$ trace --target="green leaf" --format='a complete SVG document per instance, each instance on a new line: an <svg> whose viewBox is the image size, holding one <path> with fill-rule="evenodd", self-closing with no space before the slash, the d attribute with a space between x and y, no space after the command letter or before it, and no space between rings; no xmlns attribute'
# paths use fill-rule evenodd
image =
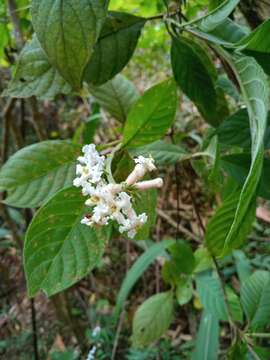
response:
<svg viewBox="0 0 270 360"><path fill-rule="evenodd" d="M248 35L248 33L247 29L228 18L218 25L214 30L213 30L208 33L212 35L228 43L236 43Z"/></svg>
<svg viewBox="0 0 270 360"><path fill-rule="evenodd" d="M239 298L232 288L228 286L227 285L225 290L229 308L230 308L230 313L232 317L232 319L236 322L242 323L243 321L243 312Z"/></svg>
<svg viewBox="0 0 270 360"><path fill-rule="evenodd" d="M154 261L157 257L165 254L165 250L175 242L175 240L165 240L161 242L153 245L142 254L134 263L126 275L124 280L118 293L114 314L117 319L124 304L129 294L134 286L138 280Z"/></svg>
<svg viewBox="0 0 270 360"><path fill-rule="evenodd" d="M113 79L109 81L103 85L98 87L92 86L89 87L89 90L101 107L108 111L115 119L121 122L125 121L130 110L133 105L137 100L139 96L138 92L134 85L124 76L119 74Z"/></svg>
<svg viewBox="0 0 270 360"><path fill-rule="evenodd" d="M212 118L212 115L216 112L217 104L217 95L213 78L211 74L213 70L205 60L202 60L207 56L203 48L199 47L199 45L190 39L185 39L183 36L178 38L173 38L171 53L171 60L174 76L177 83L185 94L193 101L200 111L207 119ZM199 85L203 83L203 87Z"/></svg>
<svg viewBox="0 0 270 360"><path fill-rule="evenodd" d="M178 281L176 288L176 298L179 305L181 306L186 304L192 299L193 293L192 279L189 277L190 278L183 279L183 278Z"/></svg>
<svg viewBox="0 0 270 360"><path fill-rule="evenodd" d="M156 212L157 202L157 190L155 189L150 189L140 193L138 198L136 198L134 206L134 208L137 213L137 214L146 213L148 219L146 223L137 233L135 237L136 240L144 240L149 238L150 232L155 223L157 214Z"/></svg>
<svg viewBox="0 0 270 360"><path fill-rule="evenodd" d="M212 217L207 225L206 231L205 238L206 245L210 253L215 256L223 256L224 245L227 238L233 222L235 217L235 213L237 209L239 202L239 193L234 193L227 197L221 207L217 209L213 217ZM234 248L242 246L248 235L251 229L253 222L255 218L255 214L256 202L254 201L248 205L249 207L242 221L241 226L237 227L237 232L235 232L234 243Z"/></svg>
<svg viewBox="0 0 270 360"><path fill-rule="evenodd" d="M227 173L235 180L241 185L243 185L248 175L251 161L251 157L250 154L242 153L240 154L235 154L224 156L222 159L222 166ZM270 200L270 188L269 184L270 168L270 159L265 158L261 175L260 180L257 191L257 195L266 199Z"/></svg>
<svg viewBox="0 0 270 360"><path fill-rule="evenodd" d="M174 80L170 79L156 85L145 92L143 96L134 104L128 115L123 134L123 145L133 147L141 146L155 141L161 139L172 124L175 118L177 102L176 86Z"/></svg>
<svg viewBox="0 0 270 360"><path fill-rule="evenodd" d="M250 126L252 137L252 145L251 149L252 155L252 160L250 170L247 178L241 192L233 221L230 229L226 237L224 249L224 253L229 252L239 244L238 238L239 232L247 218L256 193L262 170L264 151L264 137L267 121L267 115L269 104L269 88L267 78L262 69L253 58L240 56L235 56L233 61L227 57L238 81L243 95L244 100L246 103L250 120Z"/></svg>
<svg viewBox="0 0 270 360"><path fill-rule="evenodd" d="M269 324L270 316L270 273L266 271L259 271L254 272L249 278L246 279L241 288L241 301L246 315L251 325L255 327L263 327Z"/></svg>
<svg viewBox="0 0 270 360"><path fill-rule="evenodd" d="M195 262L195 267L194 271L195 273L199 273L209 269L212 268L213 264L213 260L212 260L211 256L206 248L202 247L200 247L194 252Z"/></svg>
<svg viewBox="0 0 270 360"><path fill-rule="evenodd" d="M2 96L8 96L20 98L35 96L41 99L51 99L60 93L67 94L71 91L70 87L54 67L51 66L45 53L42 49L35 35L34 35L32 40L25 45L19 56L14 75L7 89L3 92Z"/></svg>
<svg viewBox="0 0 270 360"><path fill-rule="evenodd" d="M215 271L206 271L196 275L196 284L199 297L204 309L207 313L211 313L215 318L226 321L228 317L227 314L226 305L223 292L218 275Z"/></svg>
<svg viewBox="0 0 270 360"><path fill-rule="evenodd" d="M34 296L38 290L42 290L49 296L61 291L69 287L74 284L89 273L89 271L95 267L100 260L103 253L106 241L104 236L93 229L79 223L86 212L90 210L85 207L85 199L81 194L79 189L72 187L59 192L52 198L37 212L30 225L27 232L24 249L24 264L26 275L28 292L29 296Z"/></svg>
<svg viewBox="0 0 270 360"><path fill-rule="evenodd" d="M240 41L236 45L242 49L266 53L270 53L270 40L269 36L270 28L270 21L269 19L259 26L252 32Z"/></svg>
<svg viewBox="0 0 270 360"><path fill-rule="evenodd" d="M144 146L136 148L130 148L129 151L133 156L137 156L141 155L146 156L152 156L155 161L156 165L172 165L176 163L182 159L185 159L188 155L185 149L179 146L173 144L167 143L164 141L160 140Z"/></svg>
<svg viewBox="0 0 270 360"><path fill-rule="evenodd" d="M41 45L48 57L49 61L75 90L80 90L82 81L83 72L89 60L93 50L93 47L97 40L105 20L107 9L107 1L103 0L79 0L75 2L69 0L65 1L45 0L32 0L32 19L34 28Z"/></svg>
<svg viewBox="0 0 270 360"><path fill-rule="evenodd" d="M190 246L186 241L182 240L177 240L177 242L169 248L169 252L179 271L180 271L185 274L191 274L194 269L195 265L195 259L193 253L193 252Z"/></svg>
<svg viewBox="0 0 270 360"><path fill-rule="evenodd" d="M219 340L219 323L217 318L210 313L204 310L200 323L200 325L196 340L195 349L194 353L192 355L192 360L218 360Z"/></svg>
<svg viewBox="0 0 270 360"><path fill-rule="evenodd" d="M208 32L213 30L214 29L219 25L231 14L234 9L238 4L240 0L225 0L222 4L212 11L200 19L193 21L202 31Z"/></svg>
<svg viewBox="0 0 270 360"><path fill-rule="evenodd" d="M172 321L173 317L173 294L170 290L169 292L160 293L152 296L143 303L137 310L134 317L133 322L133 333L132 338L133 346L138 347L145 347L149 345L160 338L165 332L169 327Z"/></svg>
<svg viewBox="0 0 270 360"><path fill-rule="evenodd" d="M233 257L235 261L236 268L239 279L241 283L242 285L246 279L251 275L252 269L249 259L248 259L243 251L239 250L235 250L233 253Z"/></svg>
<svg viewBox="0 0 270 360"><path fill-rule="evenodd" d="M104 25L97 43L95 45L93 54L90 61L87 65L84 74L84 80L94 85L101 85L111 79L123 69L129 61L133 54L136 47L141 30L144 25L146 20L140 17L134 16L130 14L118 12L110 12Z"/></svg>
<svg viewBox="0 0 270 360"><path fill-rule="evenodd" d="M12 206L29 208L34 207L38 207L44 203L56 192L65 187L71 186L75 175L75 161L80 152L80 147L65 141L46 141L28 146L15 153L0 170L0 191L7 191L7 196L5 203Z"/></svg>
<svg viewBox="0 0 270 360"><path fill-rule="evenodd" d="M236 146L250 149L251 145L250 127L247 110L245 109L240 109L221 123L216 132L218 136L219 142L231 146Z"/></svg>

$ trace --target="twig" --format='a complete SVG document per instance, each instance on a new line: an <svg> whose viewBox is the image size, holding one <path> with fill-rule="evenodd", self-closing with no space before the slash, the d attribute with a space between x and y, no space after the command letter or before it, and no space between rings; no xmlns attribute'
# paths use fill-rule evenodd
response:
<svg viewBox="0 0 270 360"><path fill-rule="evenodd" d="M23 34L21 30L20 25L19 19L17 15L17 11L16 4L14 0L8 0L7 3L8 8L10 17L13 24L14 30L14 34L18 50L21 50L23 46L24 42L23 38Z"/></svg>
<svg viewBox="0 0 270 360"><path fill-rule="evenodd" d="M2 119L3 123L2 128L2 141L1 156L2 164L4 164L7 159L8 155L9 134L10 122L10 113L12 109L12 107L15 101L15 99L10 99L6 105L2 113Z"/></svg>
<svg viewBox="0 0 270 360"><path fill-rule="evenodd" d="M175 221L161 209L157 209L157 214L166 221L166 222L172 226L176 229L178 228L180 233L184 234L191 239L199 243L201 243L201 242L200 238L195 235L180 224L178 225L176 221Z"/></svg>
<svg viewBox="0 0 270 360"><path fill-rule="evenodd" d="M33 298L30 299L31 308L31 312L32 328L33 342L34 354L34 358L35 360L39 360L40 359L38 349L38 342L37 331L36 318L36 314L35 303Z"/></svg>
<svg viewBox="0 0 270 360"><path fill-rule="evenodd" d="M125 307L124 305L120 316L119 322L118 324L116 333L113 348L112 353L111 360L114 360L116 355L118 345L121 332L125 317Z"/></svg>

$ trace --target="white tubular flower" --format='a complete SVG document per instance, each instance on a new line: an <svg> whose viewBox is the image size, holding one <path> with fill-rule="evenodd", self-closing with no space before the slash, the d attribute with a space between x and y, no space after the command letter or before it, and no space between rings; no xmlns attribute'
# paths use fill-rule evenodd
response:
<svg viewBox="0 0 270 360"><path fill-rule="evenodd" d="M124 224L119 227L119 229L120 233L127 232L128 237L132 239L133 238L134 238L137 233L141 228L147 221L148 218L146 214L144 213L137 216L132 219L127 219Z"/></svg>
<svg viewBox="0 0 270 360"><path fill-rule="evenodd" d="M134 238L137 233L140 229L147 221L147 216L145 213L137 215L132 203L132 198L127 192L123 191L126 185L133 185L138 190L143 190L153 188L158 188L163 185L163 181L160 177L153 180L137 182L147 173L156 169L153 158L144 158L142 155L135 159L136 164L134 169L128 177L125 184L118 184L110 183L105 172L105 157L98 153L94 144L90 144L83 147L82 151L84 155L77 158L79 163L76 167L76 177L74 180L74 186L82 188L82 194L87 197L85 204L91 208L91 214L84 217L81 221L82 224L92 227L96 225L104 226L108 225L110 221L114 221L118 224L120 233L126 233L129 238ZM96 351L93 347L92 355Z"/></svg>
<svg viewBox="0 0 270 360"><path fill-rule="evenodd" d="M139 182L133 185L139 190L145 190L153 188L161 188L163 185L164 184L163 179L159 178L156 178L156 179L145 181Z"/></svg>
<svg viewBox="0 0 270 360"><path fill-rule="evenodd" d="M142 156L140 156L134 160L136 164L135 168L125 181L127 185L132 185L142 178L143 178L146 173L155 170L156 168L154 164L154 159L152 158L146 158Z"/></svg>

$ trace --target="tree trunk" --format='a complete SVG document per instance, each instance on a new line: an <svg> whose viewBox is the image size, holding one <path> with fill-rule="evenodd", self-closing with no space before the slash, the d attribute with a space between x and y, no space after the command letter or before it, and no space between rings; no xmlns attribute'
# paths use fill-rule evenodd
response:
<svg viewBox="0 0 270 360"><path fill-rule="evenodd" d="M261 23L270 17L270 0L241 0L239 5L240 9L247 21L251 28L253 29L260 25Z"/></svg>

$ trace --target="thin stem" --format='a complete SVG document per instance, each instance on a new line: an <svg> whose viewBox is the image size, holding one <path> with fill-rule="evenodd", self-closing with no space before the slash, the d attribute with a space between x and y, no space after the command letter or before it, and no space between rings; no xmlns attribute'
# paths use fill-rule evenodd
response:
<svg viewBox="0 0 270 360"><path fill-rule="evenodd" d="M39 360L40 359L38 349L38 340L37 333L36 316L36 312L34 298L30 299L31 309L32 331L33 339L34 357L35 360Z"/></svg>
<svg viewBox="0 0 270 360"><path fill-rule="evenodd" d="M268 338L266 339L270 338L270 333L247 333L245 334L247 337L262 338Z"/></svg>

